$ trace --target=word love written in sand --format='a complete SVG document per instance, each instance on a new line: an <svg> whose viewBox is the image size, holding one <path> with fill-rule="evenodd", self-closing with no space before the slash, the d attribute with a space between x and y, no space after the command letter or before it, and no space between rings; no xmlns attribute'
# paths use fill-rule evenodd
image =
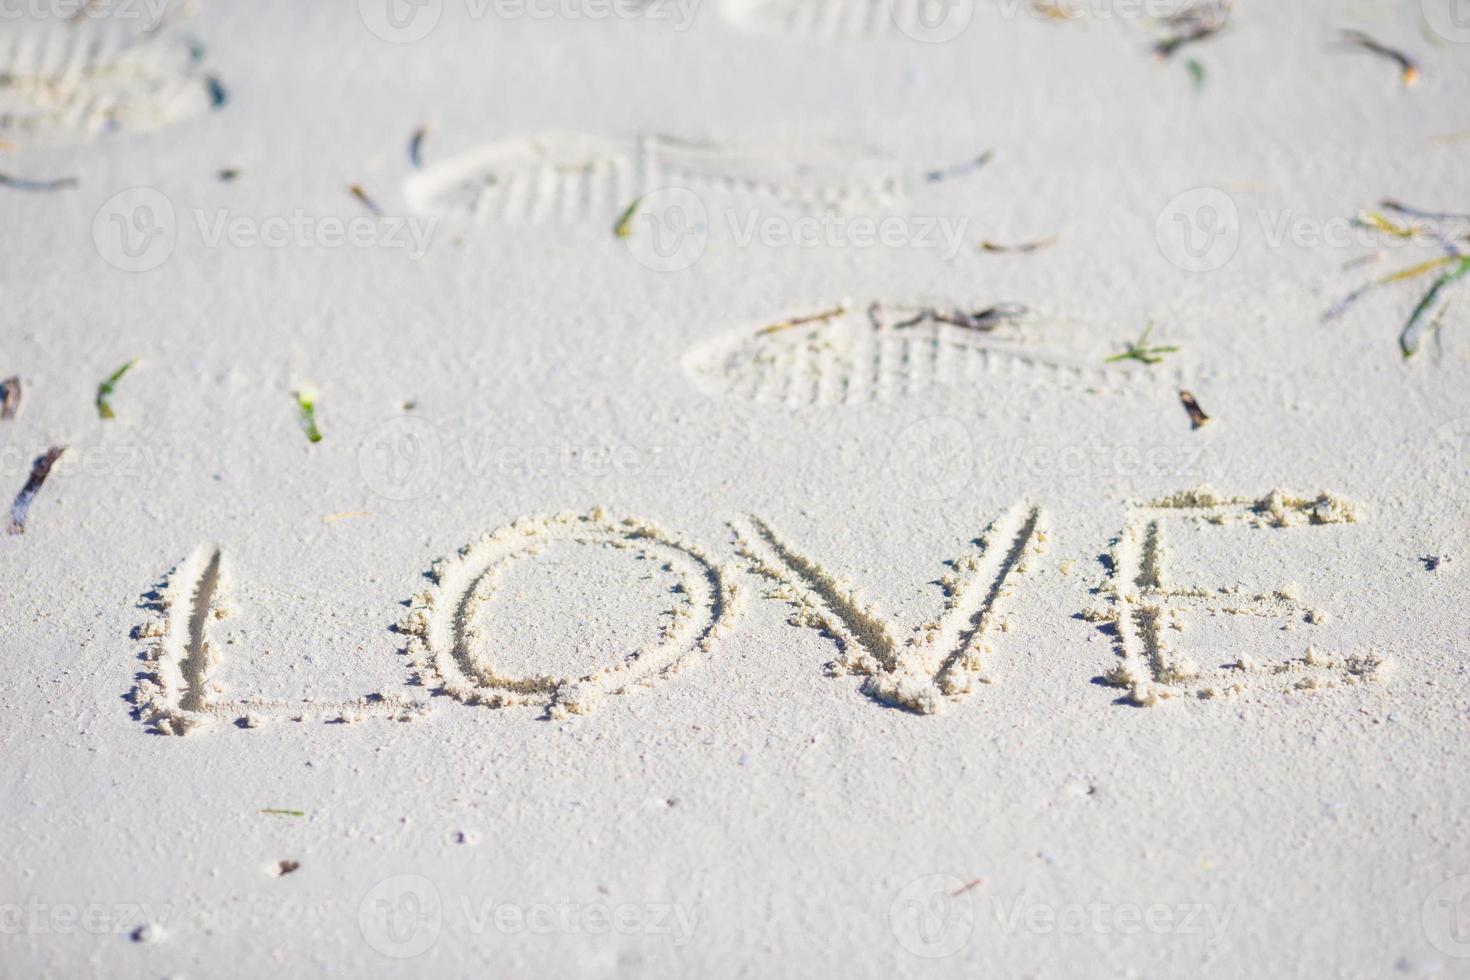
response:
<svg viewBox="0 0 1470 980"><path fill-rule="evenodd" d="M733 628L741 603L735 579L744 570L770 583L766 596L792 606L791 625L818 630L839 647L829 675L861 674L863 693L880 702L926 715L986 684L994 634L1005 630L1001 609L1048 543L1041 509L1026 504L1001 516L937 580L945 598L937 615L906 633L874 605L864 603L851 583L802 553L761 518L732 522L739 561L720 565L699 547L650 522L612 518L604 511L523 519L497 530L432 567L433 587L414 597L399 630L409 638L406 651L417 683L465 704L541 707L550 719L589 712L603 697L657 684L693 663ZM1309 648L1304 658L1262 665L1246 654L1219 668L1203 670L1167 639L1190 612L1319 625L1328 614L1302 605L1291 587L1255 596L1229 585L1215 590L1169 587L1164 527L1169 521L1208 525L1239 524L1264 530L1350 524L1358 520L1354 507L1328 493L1307 499L1276 491L1261 498L1225 497L1203 489L1133 507L1110 556L1108 577L1097 591L1107 603L1082 614L1111 633L1119 662L1106 678L1143 706L1174 698L1230 698L1263 679L1301 690L1356 684L1383 676L1388 662L1373 656L1327 656ZM506 670L485 638L485 624L511 569L551 549L612 549L644 565L671 601L650 638L584 674L516 674ZM206 546L180 565L142 604L155 613L135 634L148 642L149 670L140 675L133 697L139 718L159 732L182 735L216 720L251 728L272 720L352 721L375 716L406 720L424 712L425 702L377 693L331 701L225 700L211 624L230 615L228 574L220 550Z"/></svg>

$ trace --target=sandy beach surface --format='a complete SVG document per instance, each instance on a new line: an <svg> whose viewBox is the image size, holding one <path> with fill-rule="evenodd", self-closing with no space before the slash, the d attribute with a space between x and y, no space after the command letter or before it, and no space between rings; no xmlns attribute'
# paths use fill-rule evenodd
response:
<svg viewBox="0 0 1470 980"><path fill-rule="evenodd" d="M1454 0L1176 2L548 1L68 3L0 2L0 380L0 507L17 501L0 544L0 785L9 845L0 850L0 974L6 977L525 976L1470 977L1470 640L1465 615L1470 566L1470 8Z"/></svg>

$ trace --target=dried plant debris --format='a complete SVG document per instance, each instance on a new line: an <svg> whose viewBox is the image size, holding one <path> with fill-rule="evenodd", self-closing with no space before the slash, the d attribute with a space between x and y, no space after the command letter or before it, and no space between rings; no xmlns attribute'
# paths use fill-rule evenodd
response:
<svg viewBox="0 0 1470 980"><path fill-rule="evenodd" d="M1374 279L1350 293L1325 311L1322 320L1329 321L1342 317L1360 299L1379 288L1412 280L1433 273L1436 277L1414 308L1399 334L1399 345L1402 356L1407 359L1419 351L1425 336L1439 324L1447 306L1443 294L1453 284L1470 273L1470 257L1462 243L1470 240L1466 228L1470 223L1470 215L1426 211L1389 198L1380 203L1381 209L1407 219L1412 223L1392 220L1379 211L1365 211L1355 219L1357 224L1397 239L1417 241L1436 246L1446 254L1392 272Z"/></svg>
<svg viewBox="0 0 1470 980"><path fill-rule="evenodd" d="M408 154L411 165L416 169L422 169L423 163L422 154L423 144L429 128L426 124L417 128L411 137L408 148Z"/></svg>
<svg viewBox="0 0 1470 980"><path fill-rule="evenodd" d="M923 178L928 182L938 182L975 173L986 166L994 157L994 150L988 150L975 158L954 166L932 170L925 173Z"/></svg>
<svg viewBox="0 0 1470 980"><path fill-rule="evenodd" d="M1428 211L1407 205L1395 199L1386 199L1380 202L1380 208L1409 217L1435 223L1470 223L1470 214L1457 213L1435 212ZM1465 235L1461 240L1470 240L1470 235Z"/></svg>
<svg viewBox="0 0 1470 980"><path fill-rule="evenodd" d="M318 427L316 419L316 402L318 395L316 388L310 385L304 385L295 392L301 425L309 441L314 444L322 441L323 436Z"/></svg>
<svg viewBox="0 0 1470 980"><path fill-rule="evenodd" d="M847 311L848 307L846 303L841 303L832 308L815 314L809 314L793 317L774 323L762 328L758 331L758 335L766 335L780 332L809 324L826 322L841 316Z"/></svg>
<svg viewBox="0 0 1470 980"><path fill-rule="evenodd" d="M1386 46L1364 32L1356 30L1343 30L1342 35L1343 42L1392 61L1399 67L1403 86L1408 89L1416 86L1420 79L1420 70L1417 62L1399 50Z"/></svg>
<svg viewBox="0 0 1470 980"><path fill-rule="evenodd" d="M1186 66L1196 89L1200 89L1204 87L1207 78L1206 71L1203 65L1198 59L1191 58L1186 61Z"/></svg>
<svg viewBox="0 0 1470 980"><path fill-rule="evenodd" d="M0 420L12 420L18 412L22 397L22 385L19 376L13 376L0 382Z"/></svg>
<svg viewBox="0 0 1470 980"><path fill-rule="evenodd" d="M1135 360L1146 365L1155 365L1162 362L1166 354L1178 352L1180 348L1176 346L1148 346L1149 339L1155 325L1151 320L1138 341L1127 345L1127 351L1106 358L1105 363L1115 363L1127 360Z"/></svg>
<svg viewBox="0 0 1470 980"><path fill-rule="evenodd" d="M1074 20L1082 17L1082 11L1065 5L1054 0L1029 0L1028 7L1035 14L1046 19L1058 22Z"/></svg>
<svg viewBox="0 0 1470 980"><path fill-rule="evenodd" d="M305 812L300 810L276 808L261 808L258 812L262 814L271 815L278 815L296 817L305 817Z"/></svg>
<svg viewBox="0 0 1470 980"><path fill-rule="evenodd" d="M1053 236L1022 243L1007 245L988 240L981 243L979 247L982 252L997 254L1030 254L1049 247L1057 242L1057 238Z"/></svg>
<svg viewBox="0 0 1470 980"><path fill-rule="evenodd" d="M228 183L236 180L240 175L240 170L236 168L223 168L218 171L217 176L219 181Z"/></svg>
<svg viewBox="0 0 1470 980"><path fill-rule="evenodd" d="M1161 20L1170 33L1155 43L1154 51L1162 59L1168 59L1185 47L1199 43L1216 35L1228 26L1233 12L1230 0L1203 0Z"/></svg>
<svg viewBox="0 0 1470 980"><path fill-rule="evenodd" d="M892 324L894 329L903 329L926 323L938 323L988 333L1005 323L1021 318L1029 313L1029 309L1023 305L1012 303L1003 303L973 311L954 309L944 310L931 307L921 308L909 318ZM869 309L870 319L878 322L878 303Z"/></svg>
<svg viewBox="0 0 1470 980"><path fill-rule="evenodd" d="M1210 421L1210 417L1205 413L1195 396L1190 391L1180 389L1179 398L1189 417L1192 430L1197 430L1205 425Z"/></svg>
<svg viewBox="0 0 1470 980"><path fill-rule="evenodd" d="M228 93L217 76L209 75L204 80L210 101L211 110L217 110L225 106L229 100Z"/></svg>
<svg viewBox="0 0 1470 980"><path fill-rule="evenodd" d="M24 533L29 508L49 475L53 466L65 451L65 447L52 447L35 461L30 475L26 483L13 502L6 524L6 530L9 535L19 535Z"/></svg>
<svg viewBox="0 0 1470 980"><path fill-rule="evenodd" d="M348 187L348 192L367 208L367 210L376 217L381 217L383 213L379 206L365 191L359 184L350 184Z"/></svg>
<svg viewBox="0 0 1470 980"><path fill-rule="evenodd" d="M116 417L110 403L110 399L118 383L137 363L136 359L123 364L98 386L95 402L100 419L111 420Z"/></svg>
<svg viewBox="0 0 1470 980"><path fill-rule="evenodd" d="M71 177L48 179L32 179L17 177L0 171L0 186L8 187L17 190L28 192L53 192L71 189L77 187L79 183L77 178ZM0 78L2 84L4 78Z"/></svg>

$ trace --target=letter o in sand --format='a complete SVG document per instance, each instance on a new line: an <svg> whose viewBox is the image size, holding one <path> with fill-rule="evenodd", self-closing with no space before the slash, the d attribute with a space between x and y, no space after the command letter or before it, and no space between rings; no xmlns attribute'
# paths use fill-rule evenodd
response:
<svg viewBox="0 0 1470 980"><path fill-rule="evenodd" d="M565 514L523 518L488 534L453 557L436 562L431 574L436 586L415 597L400 629L409 635L408 654L425 681L436 678L445 693L463 702L490 706L543 705L551 719L589 712L604 695L621 693L677 672L712 647L737 614L731 572L716 566L701 550L653 524L632 518L615 520L598 507L587 515ZM477 613L495 594L499 581L511 563L537 555L547 545L560 542L631 549L640 557L659 561L677 577L676 604L655 639L582 676L507 676L497 669L476 625Z"/></svg>

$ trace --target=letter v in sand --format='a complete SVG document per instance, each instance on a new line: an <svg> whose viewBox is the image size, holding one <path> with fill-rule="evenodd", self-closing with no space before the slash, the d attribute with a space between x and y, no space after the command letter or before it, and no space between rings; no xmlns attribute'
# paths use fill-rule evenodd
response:
<svg viewBox="0 0 1470 980"><path fill-rule="evenodd" d="M1026 570L1026 557L1044 550L1046 539L1040 508L1027 505L1013 508L975 541L976 549L949 562L951 570L939 580L947 596L941 615L919 626L907 639L899 641L895 624L873 606L864 604L849 583L787 545L766 522L752 516L743 525L733 524L740 552L757 572L777 583L770 597L784 599L794 607L793 625L815 627L836 640L842 655L827 668L835 676L850 673L866 675L862 691L879 701L925 714L939 712L948 699L958 699L971 692L976 681L983 681L982 658L989 651L986 639L998 615L1001 601L1012 593L1012 577Z"/></svg>

